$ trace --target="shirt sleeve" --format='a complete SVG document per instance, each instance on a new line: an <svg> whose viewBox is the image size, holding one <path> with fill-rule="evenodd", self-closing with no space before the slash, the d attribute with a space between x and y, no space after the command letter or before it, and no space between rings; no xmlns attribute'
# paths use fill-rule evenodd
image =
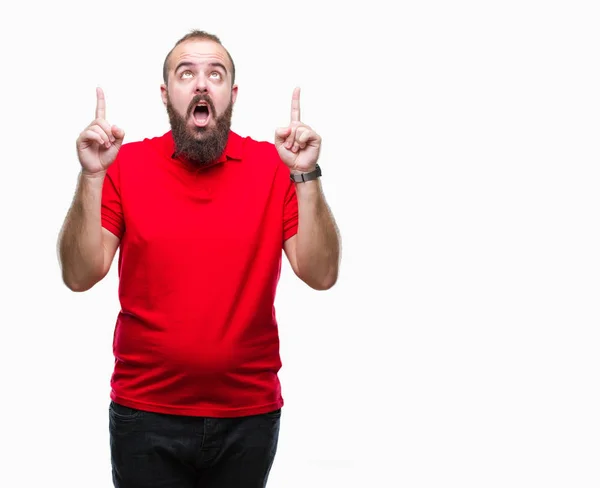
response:
<svg viewBox="0 0 600 488"><path fill-rule="evenodd" d="M283 221L283 242L297 234L298 224L298 205L295 184L288 177L288 186L284 202Z"/></svg>
<svg viewBox="0 0 600 488"><path fill-rule="evenodd" d="M122 239L125 228L121 201L120 184L120 174L118 162L118 156L117 160L109 167L103 184L101 210L101 218L102 226L120 239Z"/></svg>

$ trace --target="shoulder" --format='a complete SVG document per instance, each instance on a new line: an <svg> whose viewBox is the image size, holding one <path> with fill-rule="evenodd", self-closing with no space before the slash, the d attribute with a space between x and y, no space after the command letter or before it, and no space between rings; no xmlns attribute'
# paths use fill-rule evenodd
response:
<svg viewBox="0 0 600 488"><path fill-rule="evenodd" d="M113 172L125 170L132 168L136 168L141 165L148 166L153 160L157 160L167 154L169 149L169 144L170 132L161 136L145 138L141 140L124 143L120 149L115 161L111 166Z"/></svg>
<svg viewBox="0 0 600 488"><path fill-rule="evenodd" d="M150 153L154 153L158 156L162 153L168 153L169 149L172 144L170 137L170 132L163 135L150 138L145 138L142 140L134 141L123 144L119 152L119 157L122 159L134 159L140 156L146 156Z"/></svg>
<svg viewBox="0 0 600 488"><path fill-rule="evenodd" d="M258 140L248 136L242 137L236 136L240 138L243 155L243 159L246 164L260 164L262 168L267 167L275 171L285 170L287 168L281 159L275 146L272 142L262 140Z"/></svg>

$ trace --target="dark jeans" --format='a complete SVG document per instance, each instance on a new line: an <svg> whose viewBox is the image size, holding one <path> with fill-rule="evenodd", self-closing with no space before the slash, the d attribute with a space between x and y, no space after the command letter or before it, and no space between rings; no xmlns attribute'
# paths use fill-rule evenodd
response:
<svg viewBox="0 0 600 488"><path fill-rule="evenodd" d="M109 410L109 427L113 481L116 488L264 488L277 450L281 410L264 414L235 418L194 417L159 414L134 409L111 402Z"/></svg>

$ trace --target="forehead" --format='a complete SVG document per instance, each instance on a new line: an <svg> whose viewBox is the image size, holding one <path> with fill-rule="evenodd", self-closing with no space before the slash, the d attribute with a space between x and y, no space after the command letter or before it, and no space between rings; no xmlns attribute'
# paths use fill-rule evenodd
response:
<svg viewBox="0 0 600 488"><path fill-rule="evenodd" d="M169 62L169 69L172 70L182 61L187 61L197 63L203 63L216 61L220 62L226 66L230 73L232 68L229 58L224 48L219 44L210 40L205 40L193 39L184 42L178 45L171 54Z"/></svg>

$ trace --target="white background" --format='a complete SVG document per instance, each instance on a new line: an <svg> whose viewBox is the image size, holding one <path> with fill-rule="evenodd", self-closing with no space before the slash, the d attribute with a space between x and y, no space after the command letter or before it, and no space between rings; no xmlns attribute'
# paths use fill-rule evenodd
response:
<svg viewBox="0 0 600 488"><path fill-rule="evenodd" d="M276 126L287 125L292 88L301 86L302 119L323 135L323 186L343 236L343 261L338 284L328 292L315 292L296 279L286 261L276 302L282 341L284 411L279 449L268 487L324 487L600 487L599 298L600 290L599 175L600 88L598 14L592 1L511 1L345 2L336 6L323 2L122 2L17 2L1 15L2 146L0 207L2 227L1 406L2 420L0 486L111 487L107 416L113 327L118 310L116 264L107 278L86 294L73 294L61 283L55 241L72 198L79 168L75 152L75 137L93 119L96 85L105 88L108 120L125 129L128 142L165 133L169 126L159 92L163 59L176 40L195 27L218 34L235 59L240 89L232 129L260 140L271 140Z"/></svg>

